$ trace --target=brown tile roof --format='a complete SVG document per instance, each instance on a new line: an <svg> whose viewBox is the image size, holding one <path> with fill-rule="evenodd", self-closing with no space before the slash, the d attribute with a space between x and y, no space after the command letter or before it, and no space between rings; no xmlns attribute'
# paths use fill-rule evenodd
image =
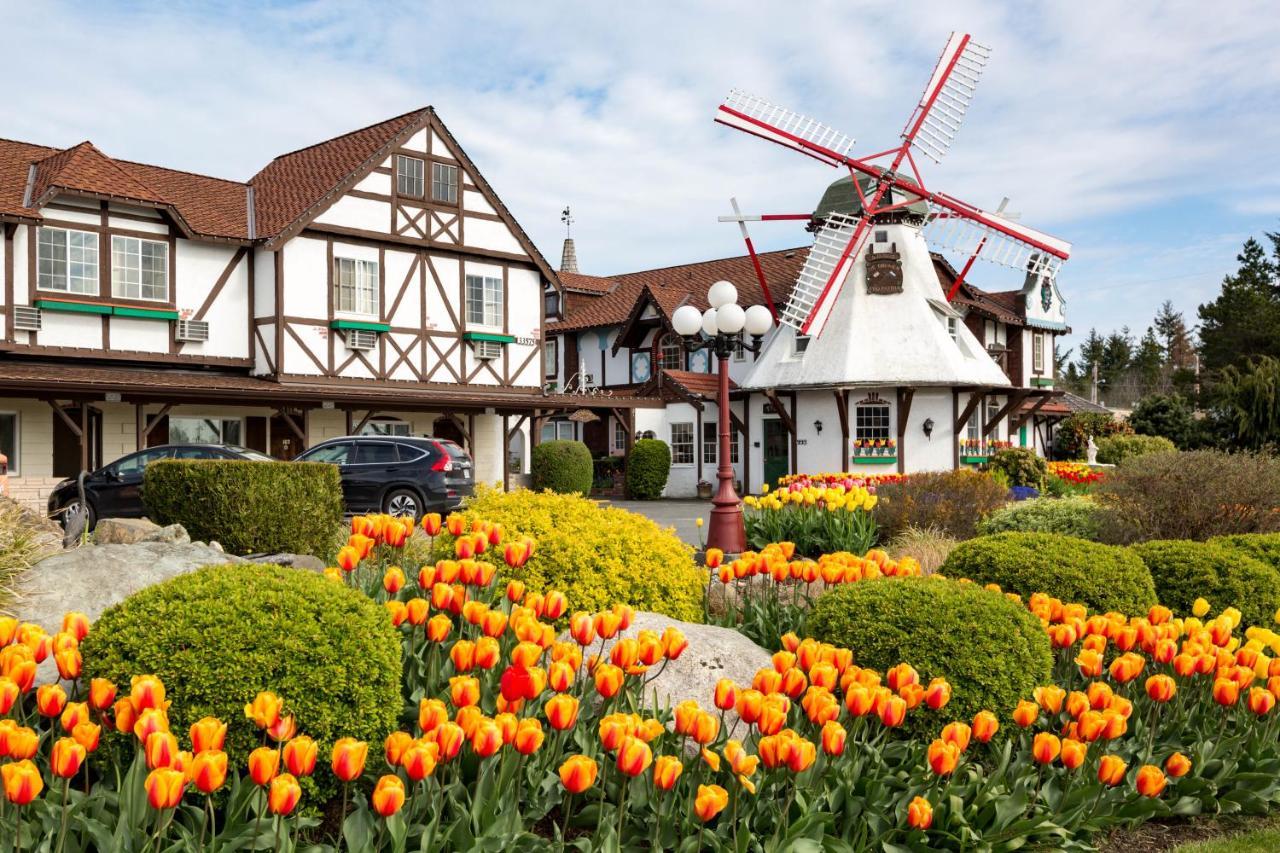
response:
<svg viewBox="0 0 1280 853"><path fill-rule="evenodd" d="M676 383L688 393L708 399L714 399L718 393L718 378L716 374L667 369L663 369L660 375L663 381L670 381ZM730 390L736 390L737 386L731 379L730 384Z"/></svg>
<svg viewBox="0 0 1280 853"><path fill-rule="evenodd" d="M174 205L191 228L196 234L235 239L248 239L247 189L244 183L150 165L125 161L116 161L136 174L149 186L153 187Z"/></svg>
<svg viewBox="0 0 1280 853"><path fill-rule="evenodd" d="M31 165L36 161L43 160L59 149L8 140L0 140L0 214L30 218L39 218L39 210L23 205Z"/></svg>
<svg viewBox="0 0 1280 853"><path fill-rule="evenodd" d="M555 333L624 323L630 315L645 286L668 316L680 305L688 302L703 310L707 309L706 292L712 283L724 279L732 281L738 288L740 302L745 305L763 303L764 298L748 255L738 256L612 276L607 279L617 282L617 287L601 297L587 301L572 309L564 319L548 326L548 331ZM808 252L807 246L758 254L759 259L776 305L780 309L789 296Z"/></svg>
<svg viewBox="0 0 1280 853"><path fill-rule="evenodd" d="M558 275L566 290L591 294L601 294L609 292L618 286L618 282L610 278L587 275L561 270Z"/></svg>
<svg viewBox="0 0 1280 853"><path fill-rule="evenodd" d="M37 163L31 198L34 204L41 204L58 189L63 189L144 202L155 205L166 205L166 200L157 191L143 183L135 173L106 156L90 142L86 141L77 145L50 155Z"/></svg>

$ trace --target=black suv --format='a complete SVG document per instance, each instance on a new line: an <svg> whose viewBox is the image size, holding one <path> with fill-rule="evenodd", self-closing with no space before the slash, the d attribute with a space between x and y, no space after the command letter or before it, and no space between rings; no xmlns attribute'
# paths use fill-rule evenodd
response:
<svg viewBox="0 0 1280 853"><path fill-rule="evenodd" d="M258 461L271 461L272 457L254 450L234 445L200 444L171 444L148 448L125 456L87 475L85 481L85 498L87 505L86 529L92 529L97 519L109 517L140 518L146 514L141 492L144 470L149 463L163 459L224 459ZM80 500L76 479L65 479L57 485L48 497L48 511L51 516L59 517L64 525L71 514L79 509Z"/></svg>
<svg viewBox="0 0 1280 853"><path fill-rule="evenodd" d="M451 440L443 439L395 436L350 436L328 440L312 447L299 456L296 461L321 462L339 466L346 510L351 513L381 512L417 518L428 512L447 512L457 507L474 489L474 476L472 460L465 450Z"/></svg>

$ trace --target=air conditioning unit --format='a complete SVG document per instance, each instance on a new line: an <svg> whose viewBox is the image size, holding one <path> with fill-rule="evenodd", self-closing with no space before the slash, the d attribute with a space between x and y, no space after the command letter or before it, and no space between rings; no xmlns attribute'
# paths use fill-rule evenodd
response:
<svg viewBox="0 0 1280 853"><path fill-rule="evenodd" d="M346 346L349 350L358 351L368 351L377 348L378 333L376 331L359 329L349 329L344 332Z"/></svg>
<svg viewBox="0 0 1280 853"><path fill-rule="evenodd" d="M39 308L23 305L14 305L13 309L14 315L14 328L19 331L38 332L42 327L42 314Z"/></svg>
<svg viewBox="0 0 1280 853"><path fill-rule="evenodd" d="M503 349L502 344L496 341L480 340L474 342L474 347L476 358L483 360L492 360L497 359L501 356Z"/></svg>
<svg viewBox="0 0 1280 853"><path fill-rule="evenodd" d="M176 321L176 329L175 336L177 341L186 342L205 342L209 340L209 325L208 321L180 319Z"/></svg>

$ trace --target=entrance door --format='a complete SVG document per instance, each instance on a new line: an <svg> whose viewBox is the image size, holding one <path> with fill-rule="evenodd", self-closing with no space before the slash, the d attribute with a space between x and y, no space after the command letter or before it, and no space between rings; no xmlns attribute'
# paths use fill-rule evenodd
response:
<svg viewBox="0 0 1280 853"><path fill-rule="evenodd" d="M771 488L775 486L779 478L790 473L790 435L779 418L765 418L763 422L763 432L764 480Z"/></svg>
<svg viewBox="0 0 1280 853"><path fill-rule="evenodd" d="M50 412L53 419L53 475L62 478L74 478L80 473L82 461L80 438L75 435L63 419L55 412ZM88 422L88 442L89 450L87 470L92 471L102 466L102 412L90 407ZM79 407L64 409L75 424L81 424L81 411Z"/></svg>
<svg viewBox="0 0 1280 853"><path fill-rule="evenodd" d="M279 460L289 461L295 458L307 449L304 442L300 440L287 423L278 415L273 415L270 420L269 430L270 434L269 455ZM303 416L294 414L293 418L296 423L300 422Z"/></svg>

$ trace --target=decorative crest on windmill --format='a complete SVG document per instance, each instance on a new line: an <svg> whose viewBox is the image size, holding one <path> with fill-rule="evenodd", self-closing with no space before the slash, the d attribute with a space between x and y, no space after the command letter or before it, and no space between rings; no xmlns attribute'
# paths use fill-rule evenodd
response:
<svg viewBox="0 0 1280 853"><path fill-rule="evenodd" d="M718 108L715 121L800 152L830 167L849 170L846 198L841 203L829 203L830 189L815 213L743 215L733 199L733 214L719 219L739 224L761 286L776 319L804 335L819 335L852 267L862 251L874 223L895 222L921 226L932 248L951 250L970 256L960 280L976 258L1019 270L1050 285L1062 263L1069 257L1071 244L1013 221L1003 210L988 211L927 186L916 163L915 151L938 163L946 155L964 117L991 52L966 34L952 33L920 99L904 127L897 146L865 156L850 155L855 139L826 125L752 95L734 89ZM788 302L780 312L774 306L747 230L746 221L807 220L816 237ZM869 293L901 292L901 267L895 275L899 246L882 245L867 253ZM948 298L959 289L959 279Z"/></svg>

